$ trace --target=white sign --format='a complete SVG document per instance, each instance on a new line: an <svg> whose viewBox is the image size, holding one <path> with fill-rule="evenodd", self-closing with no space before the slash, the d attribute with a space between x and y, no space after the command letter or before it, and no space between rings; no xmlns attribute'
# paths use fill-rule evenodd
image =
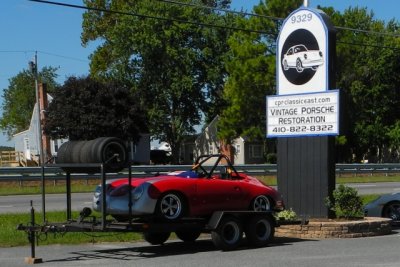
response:
<svg viewBox="0 0 400 267"><path fill-rule="evenodd" d="M288 16L284 22L277 41L277 79L277 95L297 94L327 91L329 89L328 80L328 56L329 52L328 47L328 30L323 19L321 11L303 7L298 9Z"/></svg>
<svg viewBox="0 0 400 267"><path fill-rule="evenodd" d="M314 93L297 95L271 96L267 96L267 137L280 137L303 136L332 135L339 135L339 90L329 90L331 91L320 93Z"/></svg>

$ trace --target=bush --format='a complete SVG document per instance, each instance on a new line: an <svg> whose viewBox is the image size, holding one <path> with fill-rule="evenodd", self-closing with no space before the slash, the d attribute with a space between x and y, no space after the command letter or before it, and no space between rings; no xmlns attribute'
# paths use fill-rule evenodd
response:
<svg viewBox="0 0 400 267"><path fill-rule="evenodd" d="M277 216L277 219L288 221L292 221L297 219L297 215L295 211L291 208L290 209L281 211L282 212L277 213L276 218Z"/></svg>
<svg viewBox="0 0 400 267"><path fill-rule="evenodd" d="M363 207L362 201L355 188L348 187L341 184L338 188L333 191L333 199L327 197L326 202L327 206L333 211L335 212L337 218L344 218L346 219L363 217L363 211L362 207Z"/></svg>
<svg viewBox="0 0 400 267"><path fill-rule="evenodd" d="M270 153L266 155L266 162L270 164L276 164L277 162L277 157L276 153Z"/></svg>

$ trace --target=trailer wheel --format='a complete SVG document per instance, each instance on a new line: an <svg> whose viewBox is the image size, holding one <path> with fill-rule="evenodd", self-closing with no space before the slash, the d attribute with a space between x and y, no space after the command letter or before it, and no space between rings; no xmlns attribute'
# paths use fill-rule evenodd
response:
<svg viewBox="0 0 400 267"><path fill-rule="evenodd" d="M247 238L251 246L259 247L267 245L272 239L274 235L275 229L271 220L268 216L257 216L253 217L247 222L245 232Z"/></svg>
<svg viewBox="0 0 400 267"><path fill-rule="evenodd" d="M143 238L149 243L153 245L160 245L166 242L168 239L171 233L169 232L144 232L143 234Z"/></svg>
<svg viewBox="0 0 400 267"><path fill-rule="evenodd" d="M235 217L231 216L227 216L221 220L218 226L215 230L211 232L212 241L217 248L224 250L233 250L237 248L240 244L242 238L243 232L242 226L240 220Z"/></svg>
<svg viewBox="0 0 400 267"><path fill-rule="evenodd" d="M180 232L179 230L175 232L178 238L183 241L186 242L193 242L200 236L201 232L199 231L194 230L194 231L181 230Z"/></svg>

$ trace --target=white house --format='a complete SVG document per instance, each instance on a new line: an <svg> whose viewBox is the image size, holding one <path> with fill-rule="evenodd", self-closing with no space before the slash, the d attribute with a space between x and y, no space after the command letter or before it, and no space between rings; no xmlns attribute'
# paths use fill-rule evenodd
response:
<svg viewBox="0 0 400 267"><path fill-rule="evenodd" d="M264 146L262 141L251 141L244 137L240 137L233 140L232 145L234 149L234 164L256 164L265 163L264 155ZM196 157L205 154L215 154L221 152L221 145L220 141L217 136L218 131L217 124L220 116L216 116L210 123L202 132L195 141L195 148L194 153Z"/></svg>
<svg viewBox="0 0 400 267"><path fill-rule="evenodd" d="M37 104L35 104L32 114L30 124L28 129L22 132L15 134L12 138L12 140L15 144L15 151L19 152L23 152L26 159L34 161L38 163L40 152L38 122ZM46 152L45 150L47 160L49 160L52 156L56 156L59 146L69 140L65 139L59 139L55 140L49 140L50 146ZM47 98L50 103L53 98L47 94Z"/></svg>

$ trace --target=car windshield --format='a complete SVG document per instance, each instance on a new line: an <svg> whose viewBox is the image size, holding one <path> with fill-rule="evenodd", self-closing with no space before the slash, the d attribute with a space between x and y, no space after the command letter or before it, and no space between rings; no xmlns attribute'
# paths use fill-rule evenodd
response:
<svg viewBox="0 0 400 267"><path fill-rule="evenodd" d="M296 46L294 49L294 51L295 53L307 51L307 48L303 45L298 45L300 46Z"/></svg>

